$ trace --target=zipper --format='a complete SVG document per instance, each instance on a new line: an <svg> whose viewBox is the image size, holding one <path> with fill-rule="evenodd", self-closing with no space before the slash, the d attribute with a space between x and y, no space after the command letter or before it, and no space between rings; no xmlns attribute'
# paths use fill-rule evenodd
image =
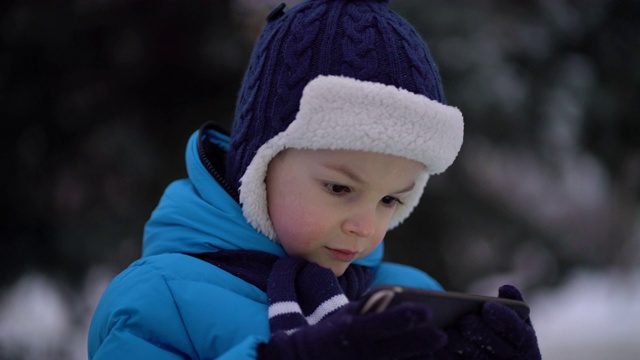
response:
<svg viewBox="0 0 640 360"><path fill-rule="evenodd" d="M208 128L212 125L216 130L221 131L215 124L208 123L203 125L199 131L197 146L198 153L200 160L210 174L219 184L235 201L239 203L239 196L237 190L232 187L226 180L216 169L216 168L207 155L207 151L206 146L204 142L204 130ZM210 144L210 146L215 146L217 145Z"/></svg>

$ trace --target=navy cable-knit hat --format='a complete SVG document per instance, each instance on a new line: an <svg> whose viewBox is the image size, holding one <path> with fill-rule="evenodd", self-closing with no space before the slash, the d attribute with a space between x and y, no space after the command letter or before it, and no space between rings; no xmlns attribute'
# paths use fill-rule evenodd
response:
<svg viewBox="0 0 640 360"><path fill-rule="evenodd" d="M412 199L397 211L389 227L394 227L407 217L418 202L429 175L444 171L454 160L462 144L463 128L462 116L458 109L447 106L438 69L424 40L407 21L389 9L387 0L308 0L285 12L283 3L266 18L268 22L256 43L239 94L226 164L227 181L238 188L245 217L256 229L275 240L275 234L268 215L264 182L268 164L276 154L287 148L362 150L401 156L424 163L426 171L418 181Z"/></svg>

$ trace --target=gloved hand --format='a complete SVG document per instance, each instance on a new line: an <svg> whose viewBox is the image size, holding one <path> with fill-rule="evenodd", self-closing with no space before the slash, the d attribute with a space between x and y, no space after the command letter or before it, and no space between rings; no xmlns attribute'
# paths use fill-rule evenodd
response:
<svg viewBox="0 0 640 360"><path fill-rule="evenodd" d="M523 320L511 309L505 305L494 302L486 302L480 314L471 314L463 316L452 329L447 329L448 343L437 355L437 359L507 359L540 360L541 356L536 335L530 320ZM523 301L523 296L515 286L505 285L499 288L499 297Z"/></svg>
<svg viewBox="0 0 640 360"><path fill-rule="evenodd" d="M446 336L443 331L430 324L430 311L426 305L404 304L391 308L383 313L358 315L358 302L353 302L319 323L302 328L290 335L283 332L273 334L269 342L260 346L258 358L262 360L285 359L323 360L362 359L434 359L434 353L446 344Z"/></svg>

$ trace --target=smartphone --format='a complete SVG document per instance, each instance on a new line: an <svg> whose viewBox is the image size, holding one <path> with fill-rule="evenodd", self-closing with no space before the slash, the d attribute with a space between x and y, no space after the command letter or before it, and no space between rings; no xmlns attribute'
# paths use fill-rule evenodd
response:
<svg viewBox="0 0 640 360"><path fill-rule="evenodd" d="M437 327L446 328L454 324L462 315L481 311L484 302L492 301L504 304L511 308L524 320L528 319L530 311L528 304L523 301L487 296L456 292L431 290L398 286L379 286L365 293L361 302L360 313L365 314L382 312L391 307L404 302L417 302L429 305L432 312L432 320Z"/></svg>

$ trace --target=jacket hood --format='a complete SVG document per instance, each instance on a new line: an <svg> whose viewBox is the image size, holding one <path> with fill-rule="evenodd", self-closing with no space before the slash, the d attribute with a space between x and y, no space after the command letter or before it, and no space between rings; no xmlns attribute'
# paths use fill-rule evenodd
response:
<svg viewBox="0 0 640 360"><path fill-rule="evenodd" d="M202 140L214 143L222 153L228 149L229 141L228 135L204 126L201 130L194 132L187 143L186 154L186 163L188 178L175 181L168 186L144 228L142 257L168 253L181 253L196 254L221 250L236 250L241 249L262 251L281 256L286 256L284 249L278 244L255 230L247 221L238 202L224 190L204 164L200 154L198 137L202 135ZM359 265L375 267L383 260L383 243L369 255L355 262Z"/></svg>

